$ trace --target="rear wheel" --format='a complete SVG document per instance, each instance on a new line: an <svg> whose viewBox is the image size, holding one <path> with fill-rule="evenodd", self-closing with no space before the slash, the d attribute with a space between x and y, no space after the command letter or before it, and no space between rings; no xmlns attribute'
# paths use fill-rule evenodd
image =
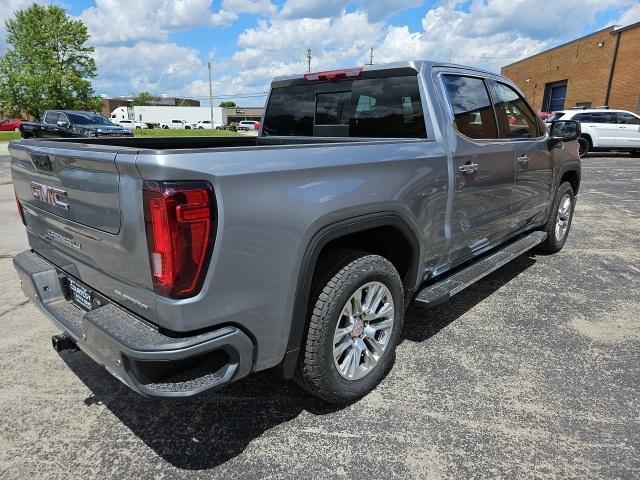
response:
<svg viewBox="0 0 640 480"><path fill-rule="evenodd" d="M315 277L312 289L309 328L303 345L296 376L297 382L310 393L330 403L341 404L353 401L367 394L377 386L391 368L402 328L404 312L402 283L394 266L386 258L357 251L340 251L323 257L320 261L323 267Z"/></svg>
<svg viewBox="0 0 640 480"><path fill-rule="evenodd" d="M579 156L582 157L586 155L590 151L591 147L591 145L589 141L586 137L579 137L578 140L579 152Z"/></svg>
<svg viewBox="0 0 640 480"><path fill-rule="evenodd" d="M538 250L545 253L556 253L562 249L569 233L575 205L575 197L573 189L569 182L564 182L558 187L547 223L544 228L547 234L546 240L538 246Z"/></svg>

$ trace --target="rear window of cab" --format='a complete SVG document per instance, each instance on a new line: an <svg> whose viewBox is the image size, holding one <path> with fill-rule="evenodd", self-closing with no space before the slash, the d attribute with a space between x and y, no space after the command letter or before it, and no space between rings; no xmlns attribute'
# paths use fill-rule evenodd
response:
<svg viewBox="0 0 640 480"><path fill-rule="evenodd" d="M269 100L264 118L263 135L270 136L319 136L342 137L399 138L427 138L417 75L392 77L349 80L334 82L324 82L273 88Z"/></svg>

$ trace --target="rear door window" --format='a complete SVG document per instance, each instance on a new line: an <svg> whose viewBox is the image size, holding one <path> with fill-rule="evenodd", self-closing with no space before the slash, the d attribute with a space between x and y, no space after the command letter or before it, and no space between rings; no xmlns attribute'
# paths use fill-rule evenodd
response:
<svg viewBox="0 0 640 480"><path fill-rule="evenodd" d="M613 124L617 123L617 119L613 113L607 112L594 112L590 114L590 118L589 123L609 124Z"/></svg>
<svg viewBox="0 0 640 480"><path fill-rule="evenodd" d="M498 139L498 132L493 107L484 80L480 78L457 75L443 75L444 83L454 115L457 130L462 134L473 139Z"/></svg>
<svg viewBox="0 0 640 480"><path fill-rule="evenodd" d="M619 112L615 115L617 116L617 120L619 124L634 125L640 125L640 118L637 117L628 113Z"/></svg>
<svg viewBox="0 0 640 480"><path fill-rule="evenodd" d="M514 139L525 138L523 139L541 137L541 129L537 116L522 97L512 88L505 84L495 81L494 86L496 97L496 113L498 118L501 137L506 138Z"/></svg>
<svg viewBox="0 0 640 480"><path fill-rule="evenodd" d="M427 137L417 75L395 77L362 79L333 82L323 82L274 88L271 93L265 115L263 135L286 136L324 136L390 138L423 138Z"/></svg>

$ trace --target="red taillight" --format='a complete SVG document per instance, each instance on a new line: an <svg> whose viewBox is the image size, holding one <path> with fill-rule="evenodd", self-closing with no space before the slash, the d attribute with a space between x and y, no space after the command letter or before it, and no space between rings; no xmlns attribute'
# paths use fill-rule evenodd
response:
<svg viewBox="0 0 640 480"><path fill-rule="evenodd" d="M363 69L362 67L355 67L355 68L336 70L320 72L312 72L304 74L304 79L309 82L318 81L332 81L340 79L352 78L359 77Z"/></svg>
<svg viewBox="0 0 640 480"><path fill-rule="evenodd" d="M18 212L22 222L26 227L26 223L24 215L24 211L16 192L15 193L15 188L14 190L14 194L16 202Z"/></svg>
<svg viewBox="0 0 640 480"><path fill-rule="evenodd" d="M192 296L198 292L206 270L206 265L213 241L215 222L215 204L211 187L207 182L145 182L143 191L146 231L154 288L158 294L174 298L183 298Z"/></svg>

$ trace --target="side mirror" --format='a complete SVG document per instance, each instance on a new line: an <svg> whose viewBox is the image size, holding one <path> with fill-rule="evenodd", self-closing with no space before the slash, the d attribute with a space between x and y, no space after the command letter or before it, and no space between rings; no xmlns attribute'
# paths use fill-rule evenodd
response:
<svg viewBox="0 0 640 480"><path fill-rule="evenodd" d="M557 121L552 121L550 128L550 140L554 143L574 141L579 138L581 134L581 128L580 123L574 120L559 120Z"/></svg>
<svg viewBox="0 0 640 480"><path fill-rule="evenodd" d="M64 127L63 128L68 126L68 122L64 121L57 121L57 125L60 127Z"/></svg>

